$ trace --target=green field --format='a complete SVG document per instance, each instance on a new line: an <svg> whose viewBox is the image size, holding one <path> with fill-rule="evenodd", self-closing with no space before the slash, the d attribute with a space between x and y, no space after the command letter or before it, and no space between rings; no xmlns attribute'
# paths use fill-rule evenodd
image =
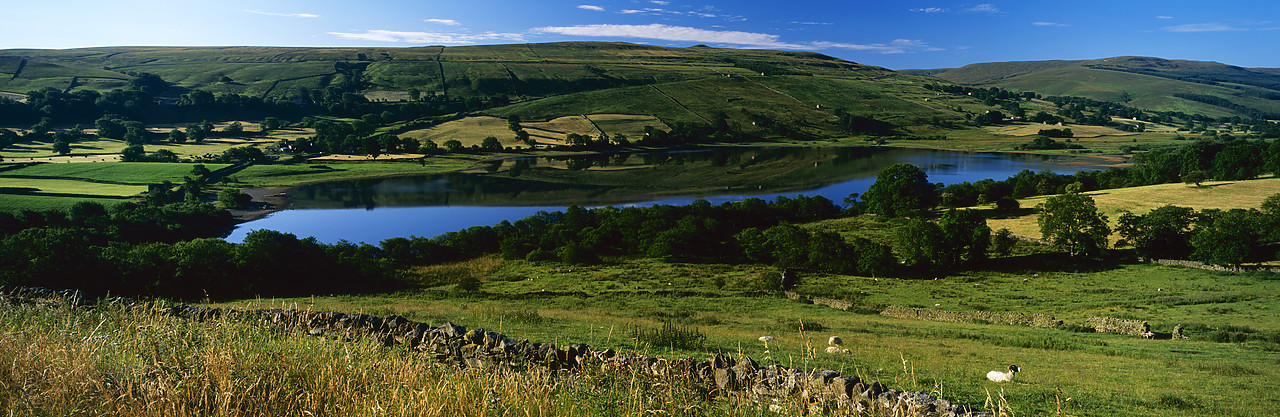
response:
<svg viewBox="0 0 1280 417"><path fill-rule="evenodd" d="M422 161L345 163L341 162L329 162L309 164L285 165L253 165L233 175L231 181L257 187L290 186L315 182L404 175L426 175L460 170L472 167L475 163L471 161L452 159L428 158Z"/></svg>
<svg viewBox="0 0 1280 417"><path fill-rule="evenodd" d="M1209 208L1226 209L1259 207L1264 199L1280 192L1280 178L1265 178L1245 181L1209 181L1202 183L1200 187L1178 183L1104 190L1085 193L1094 199L1099 212L1107 216L1113 230L1120 214L1126 211L1140 214L1165 205L1172 205L1200 210ZM993 229L1008 228L1016 235L1040 238L1041 234L1036 221L1037 216L1033 213L1011 218L993 214L994 218L987 221ZM1031 208L1044 202L1049 196L1041 196L1018 200L1022 208Z"/></svg>
<svg viewBox="0 0 1280 417"><path fill-rule="evenodd" d="M1265 381L1277 378L1273 342L1219 343L1208 340L1214 331L1230 326L1257 334L1277 335L1280 325L1273 316L1280 306L1272 295L1280 291L1280 280L1164 267L1130 266L1094 273L1031 269L1000 273L960 273L937 281L804 274L799 292L825 294L854 301L856 313L770 296L740 296L738 291L752 290L767 268L749 265L670 264L646 260L619 260L600 266L566 266L485 259L417 270L423 290L389 295L320 297L227 302L220 305L237 308L279 307L398 315L432 323L450 321L557 344L586 343L595 347L636 350L669 357L690 356L705 358L713 353L740 354L792 366L828 368L881 381L894 388L928 390L959 403L982 405L989 390L1001 390L1017 415L1041 415L1056 412L1055 393L1073 398L1063 411L1080 416L1156 416L1185 413L1249 416L1279 404L1280 399ZM1146 340L1138 337L1003 325L924 322L880 316L875 312L888 305L1051 314L1071 325L1082 325L1085 318L1096 315L1148 320L1158 332L1167 332L1178 323L1196 330L1190 341ZM668 320L695 327L708 337L705 349L676 351L638 344L631 334L635 328L656 328ZM997 385L982 380L985 373L1012 363L1024 368L1015 384ZM841 335L853 355L828 355L821 352L829 335ZM458 293L451 283L471 275L482 280L481 293ZM669 296L634 294L633 290L684 290L706 292L706 296ZM541 291L584 291L586 296L513 296ZM779 339L767 347L755 340L765 334ZM1212 395L1223 388L1235 391L1241 396Z"/></svg>
<svg viewBox="0 0 1280 417"><path fill-rule="evenodd" d="M184 176L189 176L195 164L183 163L120 163L46 164L40 164L0 173L0 177L57 177L61 178L118 182L144 185L164 181L181 182ZM228 164L204 164L209 170L216 170L228 166Z"/></svg>

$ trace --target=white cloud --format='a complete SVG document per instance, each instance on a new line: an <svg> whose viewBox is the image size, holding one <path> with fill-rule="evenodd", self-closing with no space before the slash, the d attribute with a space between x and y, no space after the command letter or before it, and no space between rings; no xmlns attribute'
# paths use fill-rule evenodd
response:
<svg viewBox="0 0 1280 417"><path fill-rule="evenodd" d="M586 10L597 11L602 11L606 10L602 7L594 5L587 5L583 4L585 5L578 5L577 8Z"/></svg>
<svg viewBox="0 0 1280 417"><path fill-rule="evenodd" d="M913 12L934 13L939 13L946 12L950 9L935 7L930 7L926 8L921 8L909 9Z"/></svg>
<svg viewBox="0 0 1280 417"><path fill-rule="evenodd" d="M532 29L532 32L579 36L614 37L640 38L670 41L727 44L743 46L790 49L803 49L804 45L788 43L780 41L778 35L736 31L715 31L688 27L664 25L660 24L638 25L595 24L557 27L541 27Z"/></svg>
<svg viewBox="0 0 1280 417"><path fill-rule="evenodd" d="M308 18L318 18L321 16L307 13L280 13L268 12L260 10L244 10L244 12L256 14L275 16L289 17Z"/></svg>
<svg viewBox="0 0 1280 417"><path fill-rule="evenodd" d="M385 42L425 44L470 44L489 41L505 41L524 42L524 35L519 33L503 33L489 32L477 34L459 33L404 32L400 31L374 30L367 30L363 33L328 32L329 34L345 39Z"/></svg>
<svg viewBox="0 0 1280 417"><path fill-rule="evenodd" d="M790 22L787 22L791 24L810 25L833 25L833 23L827 22L821 22L801 21L794 21Z"/></svg>
<svg viewBox="0 0 1280 417"><path fill-rule="evenodd" d="M1068 27L1072 25L1067 24L1058 23L1050 22L1044 22L1038 21L1036 22L1032 22L1032 25L1039 26L1063 27Z"/></svg>
<svg viewBox="0 0 1280 417"><path fill-rule="evenodd" d="M998 14L1003 13L996 7L990 3L984 3L965 10L971 12L985 13Z"/></svg>
<svg viewBox="0 0 1280 417"><path fill-rule="evenodd" d="M1174 19L1174 17L1170 16L1156 16L1157 19Z"/></svg>
<svg viewBox="0 0 1280 417"><path fill-rule="evenodd" d="M452 26L457 26L462 24L456 20L446 19L426 19L423 21L430 23L434 23Z"/></svg>
<svg viewBox="0 0 1280 417"><path fill-rule="evenodd" d="M939 51L943 49L930 46L921 40L898 39L886 44L860 44L829 42L790 43L782 41L778 35L736 31L720 31L678 26L672 26L659 24L637 25L596 24L558 27L541 27L530 30L535 33L550 33L575 36L640 38L679 42L690 42L716 44L725 44L744 47L784 49L844 49L889 54L893 54L924 51Z"/></svg>
<svg viewBox="0 0 1280 417"><path fill-rule="evenodd" d="M1204 24L1190 24L1165 27L1161 29L1168 32L1209 32L1232 31L1246 31L1247 29L1216 23L1208 23Z"/></svg>
<svg viewBox="0 0 1280 417"><path fill-rule="evenodd" d="M668 5L671 3L669 1L657 0L651 0L650 2L654 4L661 5L666 6L664 5Z"/></svg>
<svg viewBox="0 0 1280 417"><path fill-rule="evenodd" d="M810 44L817 49L825 49L830 48L845 49L880 53L885 54L897 54L921 51L929 52L936 51L941 51L945 49L930 46L922 40L897 39L887 44L858 44L827 42L814 42Z"/></svg>
<svg viewBox="0 0 1280 417"><path fill-rule="evenodd" d="M642 11L641 10L629 9L624 9L619 12L619 13L624 14L633 14L642 13Z"/></svg>

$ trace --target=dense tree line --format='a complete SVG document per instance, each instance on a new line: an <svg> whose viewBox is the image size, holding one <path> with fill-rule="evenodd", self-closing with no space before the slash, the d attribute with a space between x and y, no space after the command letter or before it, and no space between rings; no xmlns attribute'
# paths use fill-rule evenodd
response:
<svg viewBox="0 0 1280 417"><path fill-rule="evenodd" d="M1237 267L1245 263L1269 261L1276 259L1280 245L1280 193L1266 199L1261 209L1203 210L1198 212L1190 208L1175 206L1164 206L1142 215L1136 215L1126 212L1118 219L1117 231L1121 238L1120 244L1133 246L1137 255L1146 258L1177 259L1190 259L1218 265Z"/></svg>
<svg viewBox="0 0 1280 417"><path fill-rule="evenodd" d="M935 195L947 207L963 207L996 202L1005 198L1021 199L1032 196L1064 193L1069 185L1079 183L1082 191L1092 191L1106 189L1183 182L1184 176L1193 173L1202 173L1205 179L1228 180L1239 180L1256 178L1262 174L1280 172L1280 141L1205 140L1191 143L1176 149L1152 151L1136 155L1132 166L1078 172L1074 174L1058 174L1047 171L1035 172L1026 169L1004 180L985 179L975 182L964 182L938 188Z"/></svg>

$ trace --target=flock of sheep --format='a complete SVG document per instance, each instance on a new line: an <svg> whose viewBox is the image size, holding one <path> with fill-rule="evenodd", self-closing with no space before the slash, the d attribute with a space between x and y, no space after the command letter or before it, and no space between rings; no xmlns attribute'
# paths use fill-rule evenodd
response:
<svg viewBox="0 0 1280 417"><path fill-rule="evenodd" d="M986 376L990 381L997 382L1011 382L1017 372L1021 372L1021 369L1015 365L1011 365L1007 368L1007 372L995 371L988 372ZM849 354L850 350L842 347L844 343L842 339L838 336L831 336L828 340L829 346L824 350L829 354ZM777 339L770 336L762 336L757 339L766 344Z"/></svg>

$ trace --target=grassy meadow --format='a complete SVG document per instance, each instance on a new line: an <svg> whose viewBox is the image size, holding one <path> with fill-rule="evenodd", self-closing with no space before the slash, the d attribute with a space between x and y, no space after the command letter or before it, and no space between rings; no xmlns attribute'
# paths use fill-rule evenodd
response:
<svg viewBox="0 0 1280 417"><path fill-rule="evenodd" d="M1099 212L1107 216L1113 231L1120 215L1125 211L1141 214L1166 205L1188 207L1198 210L1209 208L1227 209L1259 207L1265 198L1280 192L1280 178L1273 177L1243 181L1206 181L1199 186L1177 183L1094 191L1084 193L1094 199ZM1007 216L991 213L988 223L992 229L1007 228L1016 235L1040 238L1041 234L1036 220L1038 216L1031 210L1026 210L1042 203L1050 196L1039 196L1018 200L1023 209L1018 216Z"/></svg>
<svg viewBox="0 0 1280 417"><path fill-rule="evenodd" d="M1015 415L1044 415L1059 412L1080 416L1255 415L1280 404L1280 399L1265 381L1276 378L1280 333L1276 297L1280 282L1274 275L1239 275L1144 265L1114 267L1094 273L1031 269L1002 272L961 272L935 281L805 274L797 291L850 299L856 306L848 312L752 292L769 268L750 265L671 264L645 259L617 259L600 266L568 266L486 258L414 270L418 289L383 295L242 300L218 304L235 308L290 308L400 315L436 325L448 321L539 341L638 351L660 356L706 358L715 353L750 356L767 364L834 369L902 389L925 390L954 402L983 406L989 392L1002 392ZM1053 314L1069 325L1061 330L1004 325L925 322L880 316L877 312L886 305ZM1157 332L1169 332L1175 324L1185 325L1192 340L1155 340L1074 330L1092 315L1148 320ZM668 321L696 329L707 338L701 348L671 349L646 343L640 331L657 329ZM1000 385L983 380L985 372L1016 364L1023 369L1013 384ZM841 335L851 355L830 355L822 352L830 335ZM467 277L481 280L479 292L464 292L453 287ZM702 296L651 295L632 291L696 291ZM1240 343L1214 341L1223 331L1247 335ZM766 345L755 339L765 334L778 339ZM581 295L535 294L545 292L582 291Z"/></svg>

